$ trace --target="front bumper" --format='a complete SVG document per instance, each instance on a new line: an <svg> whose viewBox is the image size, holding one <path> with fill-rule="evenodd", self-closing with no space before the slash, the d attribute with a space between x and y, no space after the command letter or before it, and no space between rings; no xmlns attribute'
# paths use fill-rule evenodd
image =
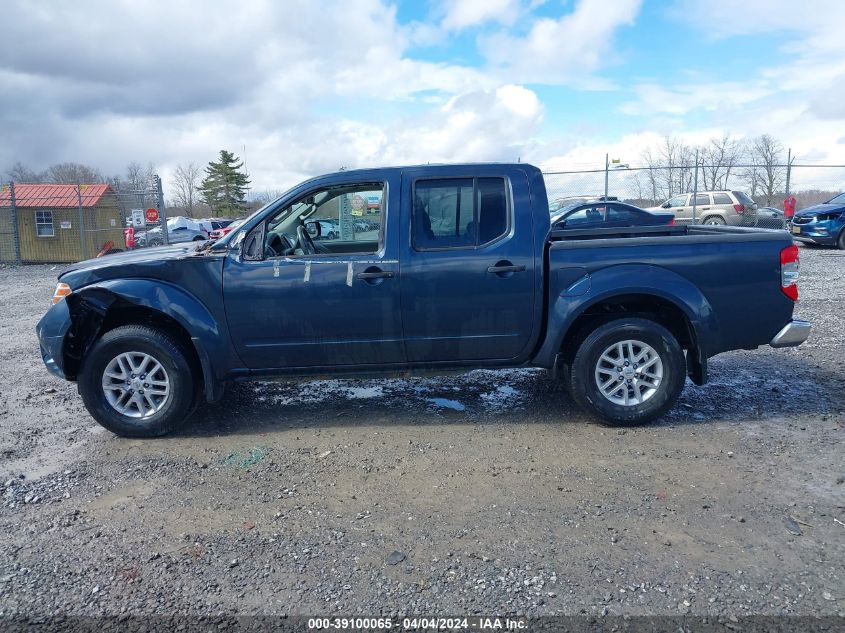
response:
<svg viewBox="0 0 845 633"><path fill-rule="evenodd" d="M775 348L798 346L807 340L811 330L811 323L803 320L793 320L782 328L769 344Z"/></svg>
<svg viewBox="0 0 845 633"><path fill-rule="evenodd" d="M65 299L52 306L37 324L36 329L41 349L42 359L49 372L63 379L67 378L64 371L64 341L71 324L71 320L67 300Z"/></svg>

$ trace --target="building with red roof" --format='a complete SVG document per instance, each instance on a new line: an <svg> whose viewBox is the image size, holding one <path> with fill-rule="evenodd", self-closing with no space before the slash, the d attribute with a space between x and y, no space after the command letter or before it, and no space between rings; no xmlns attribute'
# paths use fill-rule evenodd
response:
<svg viewBox="0 0 845 633"><path fill-rule="evenodd" d="M114 191L109 184L14 184L0 187L0 246L0 261L16 261L19 252L21 261L28 263L73 262L94 257L108 247L122 248L124 223L123 214ZM16 236L18 247L13 242L8 236Z"/></svg>

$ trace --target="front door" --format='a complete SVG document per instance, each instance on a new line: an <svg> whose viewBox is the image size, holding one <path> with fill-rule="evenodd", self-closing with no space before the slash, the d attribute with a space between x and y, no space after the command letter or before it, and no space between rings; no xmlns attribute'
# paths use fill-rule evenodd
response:
<svg viewBox="0 0 845 633"><path fill-rule="evenodd" d="M409 169L403 175L403 199L412 202L403 219L403 235L409 235L402 245L402 313L408 362L414 364L434 362L463 363L470 361L517 358L526 348L532 336L535 294L534 257L534 233L527 179L523 174L514 180L500 176L482 177L478 172L466 177L432 179ZM519 213L514 213L514 198L519 200Z"/></svg>
<svg viewBox="0 0 845 633"><path fill-rule="evenodd" d="M396 244L397 222L390 219L391 209L398 209L399 181L394 182L334 182L309 191L270 215L258 229L263 229L263 255L230 254L225 263L223 279L224 300L231 337L244 364L253 369L353 366L394 363L401 364L405 360L401 326L399 262Z"/></svg>

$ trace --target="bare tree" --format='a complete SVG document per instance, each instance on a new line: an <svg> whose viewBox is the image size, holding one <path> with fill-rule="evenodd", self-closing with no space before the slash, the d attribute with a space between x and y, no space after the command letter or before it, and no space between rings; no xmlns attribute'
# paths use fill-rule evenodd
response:
<svg viewBox="0 0 845 633"><path fill-rule="evenodd" d="M155 167L151 162L145 167L136 161L132 161L127 165L126 172L126 177L123 184L126 190L133 193L145 191L151 188L153 177L155 173Z"/></svg>
<svg viewBox="0 0 845 633"><path fill-rule="evenodd" d="M730 134L725 133L721 138L717 137L711 138L707 145L701 150L701 154L703 165L703 185L706 190L718 190L727 189L729 179L741 155L741 145L735 140L730 138Z"/></svg>
<svg viewBox="0 0 845 633"><path fill-rule="evenodd" d="M188 217L193 217L193 212L198 201L197 190L201 177L201 169L195 163L191 162L189 164L177 164L171 184L173 188L172 198L175 206L182 208Z"/></svg>
<svg viewBox="0 0 845 633"><path fill-rule="evenodd" d="M656 202L664 197L662 191L659 186L659 171L661 167L659 161L654 155L651 149L648 148L642 152L642 159L648 168L646 172L647 185L650 191L652 201Z"/></svg>
<svg viewBox="0 0 845 633"><path fill-rule="evenodd" d="M689 192L693 187L694 171L693 167L694 159L694 150L679 139L667 135L658 149L657 162L666 169L657 172L663 195L662 198L669 198L676 194Z"/></svg>
<svg viewBox="0 0 845 633"><path fill-rule="evenodd" d="M53 165L46 170L44 180L53 183L74 184L81 183L88 184L105 182L105 179L100 171L93 167L75 162L66 162Z"/></svg>
<svg viewBox="0 0 845 633"><path fill-rule="evenodd" d="M759 195L765 197L767 206L772 206L782 190L785 182L786 168L782 145L779 141L768 134L764 134L751 140L747 148L748 161L753 166L746 169L743 175L753 197Z"/></svg>
<svg viewBox="0 0 845 633"><path fill-rule="evenodd" d="M5 175L7 180L20 183L36 183L43 182L44 176L41 174L31 169L20 161L17 161L10 167L6 171Z"/></svg>

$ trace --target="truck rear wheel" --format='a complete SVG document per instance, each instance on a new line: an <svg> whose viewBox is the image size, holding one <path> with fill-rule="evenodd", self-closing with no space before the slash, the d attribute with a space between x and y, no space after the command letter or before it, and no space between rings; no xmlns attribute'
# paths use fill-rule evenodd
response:
<svg viewBox="0 0 845 633"><path fill-rule="evenodd" d="M78 381L78 388L87 409L97 422L119 436L141 438L162 436L178 428L191 414L194 395L194 383L190 364L181 345L165 332L143 325L127 325L110 330L98 340L87 353Z"/></svg>
<svg viewBox="0 0 845 633"><path fill-rule="evenodd" d="M568 388L575 402L610 425L633 425L647 423L663 415L676 403L684 384L686 375L684 354L677 340L666 328L650 320L639 318L613 320L600 326L586 337L575 354L568 377Z"/></svg>

